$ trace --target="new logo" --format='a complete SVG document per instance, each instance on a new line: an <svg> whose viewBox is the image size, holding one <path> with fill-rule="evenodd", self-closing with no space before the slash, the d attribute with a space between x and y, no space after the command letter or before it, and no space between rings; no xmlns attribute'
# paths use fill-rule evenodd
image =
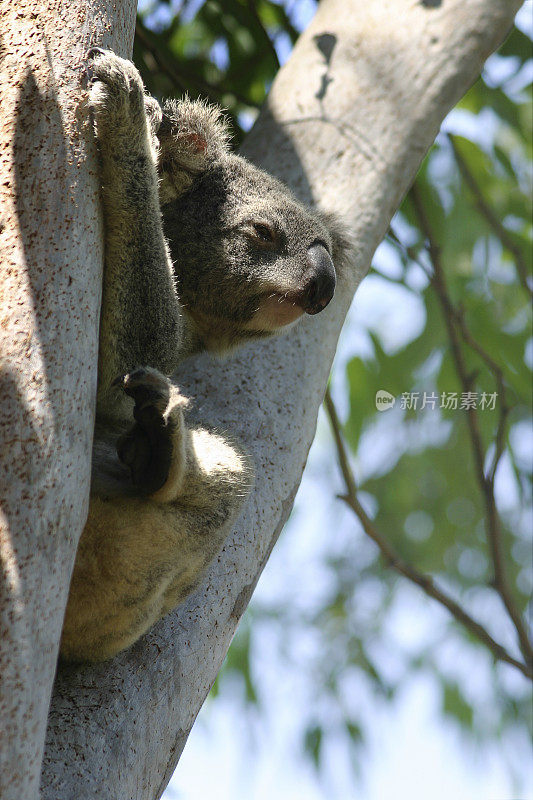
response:
<svg viewBox="0 0 533 800"><path fill-rule="evenodd" d="M395 396L384 390L380 390L376 392L375 401L377 411L384 411L389 409L393 407L395 403Z"/></svg>

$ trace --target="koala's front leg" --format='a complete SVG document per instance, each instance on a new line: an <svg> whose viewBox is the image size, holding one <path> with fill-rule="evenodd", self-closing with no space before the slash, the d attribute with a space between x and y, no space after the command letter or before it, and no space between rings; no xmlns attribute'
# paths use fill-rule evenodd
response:
<svg viewBox="0 0 533 800"><path fill-rule="evenodd" d="M89 103L93 113L101 161L105 235L105 261L100 338L98 412L103 417L121 416L121 393L111 385L116 375L126 373L139 364L147 364L169 375L176 366L181 338L181 320L179 302L175 291L172 266L162 229L156 166L157 157L145 110L145 96L142 81L134 65L111 52L94 49L88 53L88 71L90 76Z"/></svg>
<svg viewBox="0 0 533 800"><path fill-rule="evenodd" d="M133 399L135 403L133 413L135 424L117 441L117 453L120 461L129 468L132 482L139 496L150 496L161 503L175 500L180 494L187 467L188 436L183 414L188 402L166 376L153 369L142 367L117 379L114 383L121 386L125 393Z"/></svg>

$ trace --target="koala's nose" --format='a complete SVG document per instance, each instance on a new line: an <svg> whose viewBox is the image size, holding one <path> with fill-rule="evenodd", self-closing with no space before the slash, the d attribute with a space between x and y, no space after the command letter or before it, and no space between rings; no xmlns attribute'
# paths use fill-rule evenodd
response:
<svg viewBox="0 0 533 800"><path fill-rule="evenodd" d="M334 294L336 283L336 274L330 254L322 244L316 243L307 250L307 269L304 275L304 288L302 300L302 306L305 312L312 315L316 314L323 310L331 300Z"/></svg>

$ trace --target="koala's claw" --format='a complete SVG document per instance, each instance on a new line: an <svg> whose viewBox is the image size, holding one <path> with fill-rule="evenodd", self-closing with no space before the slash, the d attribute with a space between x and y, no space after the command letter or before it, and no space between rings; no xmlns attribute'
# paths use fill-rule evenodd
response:
<svg viewBox="0 0 533 800"><path fill-rule="evenodd" d="M99 47L96 47L96 46L91 48L87 51L86 58L90 59L94 58L99 55L105 55L105 50Z"/></svg>
<svg viewBox="0 0 533 800"><path fill-rule="evenodd" d="M119 377L113 381L113 385L121 386L126 394L134 399L135 403L134 415L135 419L145 409L153 407L162 416L166 410L169 403L171 382L163 375L154 369L141 367L132 372Z"/></svg>
<svg viewBox="0 0 533 800"><path fill-rule="evenodd" d="M97 79L94 74L92 63L98 56L105 55L105 51L99 47L93 47L87 51L85 58L85 73L87 85L91 85Z"/></svg>
<svg viewBox="0 0 533 800"><path fill-rule="evenodd" d="M121 376L114 381L114 385L122 386L125 393L135 400L134 415L135 423L131 429L117 441L117 453L120 460L130 468L132 480L135 486L145 494L152 494L162 487L167 480L172 459L173 439L178 421L175 414L167 415L167 411L171 393L171 383L164 375L150 368L139 368L131 373Z"/></svg>

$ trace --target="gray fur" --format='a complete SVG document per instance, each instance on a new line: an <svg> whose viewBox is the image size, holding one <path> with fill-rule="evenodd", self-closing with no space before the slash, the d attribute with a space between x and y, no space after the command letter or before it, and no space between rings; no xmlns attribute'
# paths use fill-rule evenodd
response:
<svg viewBox="0 0 533 800"><path fill-rule="evenodd" d="M229 132L219 110L187 99L162 107L146 94L135 66L109 52L91 51L88 62L92 80L89 96L100 153L105 231L105 266L100 338L98 395L90 515L80 541L65 620L61 650L64 659L102 660L128 646L192 591L221 546L251 486L254 474L248 457L229 435L186 424L187 401L168 378L182 360L201 349L222 352L248 339L270 335L295 322L304 312L317 313L332 297L335 275L329 253L339 262L344 246L343 234L330 219L301 205L284 185L228 150Z"/></svg>

